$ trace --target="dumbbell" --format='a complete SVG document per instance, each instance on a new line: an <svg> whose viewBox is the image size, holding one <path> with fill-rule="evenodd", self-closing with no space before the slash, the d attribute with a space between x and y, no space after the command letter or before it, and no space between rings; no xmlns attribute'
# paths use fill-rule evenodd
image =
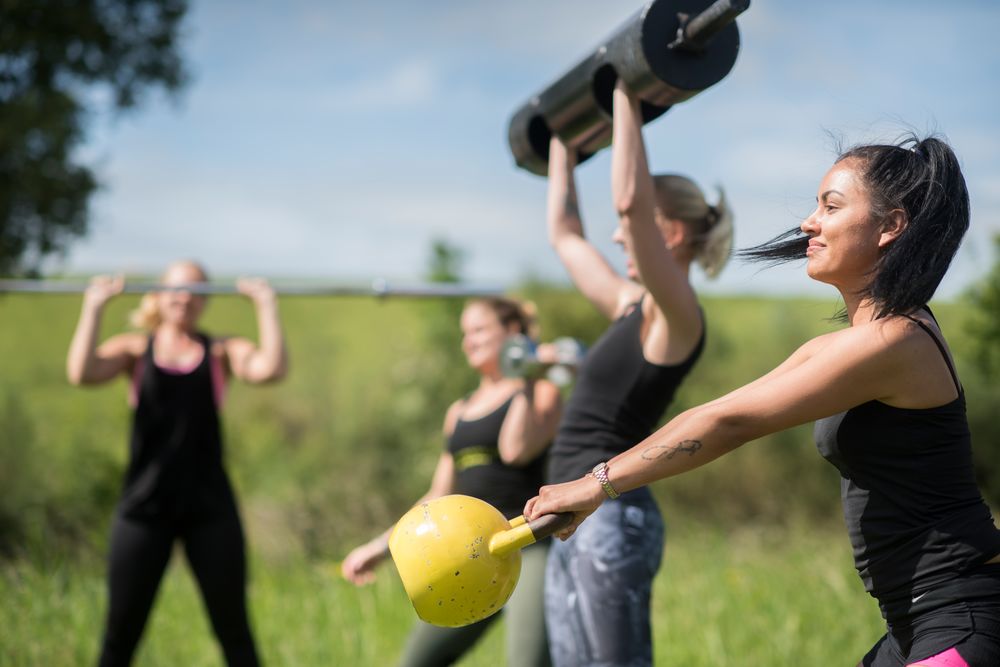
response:
<svg viewBox="0 0 1000 667"><path fill-rule="evenodd" d="M504 376L509 377L536 379L544 376L557 385L564 386L571 382L575 371L579 365L585 352L584 346L576 339L565 337L557 338L549 345L548 354L541 355L548 358L539 358L539 347L528 337L521 333L507 338L501 349L500 361L501 371Z"/></svg>
<svg viewBox="0 0 1000 667"><path fill-rule="evenodd" d="M687 100L723 79L734 66L741 41L734 18L749 7L751 0L653 0L569 71L524 103L510 118L508 132L509 146L518 166L539 175L546 175L550 139L554 133L576 152L579 163L610 144L613 90L619 76L640 99L643 122L648 122L664 114L673 104Z"/></svg>

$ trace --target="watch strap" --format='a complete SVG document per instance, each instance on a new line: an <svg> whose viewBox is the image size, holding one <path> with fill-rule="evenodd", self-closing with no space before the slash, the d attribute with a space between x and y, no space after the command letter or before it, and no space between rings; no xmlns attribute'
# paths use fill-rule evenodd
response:
<svg viewBox="0 0 1000 667"><path fill-rule="evenodd" d="M608 466L607 462L600 462L593 468L592 473L594 477L601 485L606 495L611 499L617 499L620 495L611 483L608 474Z"/></svg>

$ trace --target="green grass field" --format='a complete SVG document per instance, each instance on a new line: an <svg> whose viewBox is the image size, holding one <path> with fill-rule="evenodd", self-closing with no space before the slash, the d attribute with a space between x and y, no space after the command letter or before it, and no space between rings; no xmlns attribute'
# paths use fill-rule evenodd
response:
<svg viewBox="0 0 1000 667"><path fill-rule="evenodd" d="M698 667L781 665L854 665L881 634L881 621L875 603L864 593L851 565L845 536L807 528L745 529L726 533L683 522L669 527L665 563L656 580L653 616L656 664ZM332 575L330 564L302 561L276 563L252 554L250 599L259 648L267 664L279 666L392 665L414 616L392 566L383 567L376 585L359 589ZM40 567L20 560L0 567L0 664L12 667L86 665L95 659L104 603L101 567L68 564ZM178 552L164 582L136 664L149 667L222 665L192 580ZM460 665L486 667L505 664L501 623L496 625Z"/></svg>
<svg viewBox="0 0 1000 667"><path fill-rule="evenodd" d="M252 615L261 652L270 666L392 665L414 617L395 574L387 567L376 586L358 590L330 574L329 564L394 521L426 488L441 445L440 424L446 405L473 386L458 350L455 304L355 299L286 299L280 304L291 357L291 374L282 384L265 387L232 386L224 411L227 463L239 495L250 547ZM808 425L755 442L693 473L654 486L670 526L664 567L656 580L654 626L658 666L854 665L881 634L879 613L854 573L839 511L837 472L816 454ZM0 666L60 667L93 664L104 612L103 565L109 522L125 465L129 416L123 380L88 390L68 386L64 377L65 354L79 310L78 298L0 296L0 655ZM677 394L671 413L711 399L769 370L809 337L834 328L835 301L705 298L709 333L707 354ZM165 580L137 665L199 666L223 664L180 553ZM936 308L966 387L977 450L987 455L982 478L996 490L996 447L1000 388L978 376L968 349L965 305L944 304ZM546 337L569 335L592 341L605 323L577 296L542 286L524 287L538 304ZM252 308L244 300L220 298L211 302L204 324L208 331L255 336ZM496 626L462 665L502 665L502 630ZM135 298L112 302L105 316L105 336L121 330Z"/></svg>

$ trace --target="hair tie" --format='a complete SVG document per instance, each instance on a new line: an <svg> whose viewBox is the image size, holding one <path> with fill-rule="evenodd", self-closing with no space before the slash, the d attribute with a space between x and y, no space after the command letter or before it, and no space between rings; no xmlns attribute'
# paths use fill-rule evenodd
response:
<svg viewBox="0 0 1000 667"><path fill-rule="evenodd" d="M705 216L705 220L709 228L713 227L717 223L719 219L719 213L717 207L712 205L708 205L708 210Z"/></svg>

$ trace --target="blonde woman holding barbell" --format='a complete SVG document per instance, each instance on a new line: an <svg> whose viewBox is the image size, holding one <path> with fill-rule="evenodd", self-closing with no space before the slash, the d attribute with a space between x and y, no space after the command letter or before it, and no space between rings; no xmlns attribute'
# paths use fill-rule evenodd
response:
<svg viewBox="0 0 1000 667"><path fill-rule="evenodd" d="M254 385L278 380L286 374L287 359L274 292L263 279L240 280L238 290L253 301L258 318L259 344L242 337L210 337L198 328L207 298L179 288L146 294L132 320L143 331L119 334L97 344L103 306L124 289L123 278L95 277L84 295L83 309L67 357L67 377L73 385L98 385L124 375L129 381L129 401L133 409L129 460L123 492L112 523L108 578L109 602L99 664L104 667L130 664L176 540L181 541L205 602L216 635L229 666L259 664L247 615L245 585L245 544L234 495L223 465L222 435L219 417L229 376ZM171 264L160 280L163 285L178 287L207 281L205 270L194 262L182 261Z"/></svg>

